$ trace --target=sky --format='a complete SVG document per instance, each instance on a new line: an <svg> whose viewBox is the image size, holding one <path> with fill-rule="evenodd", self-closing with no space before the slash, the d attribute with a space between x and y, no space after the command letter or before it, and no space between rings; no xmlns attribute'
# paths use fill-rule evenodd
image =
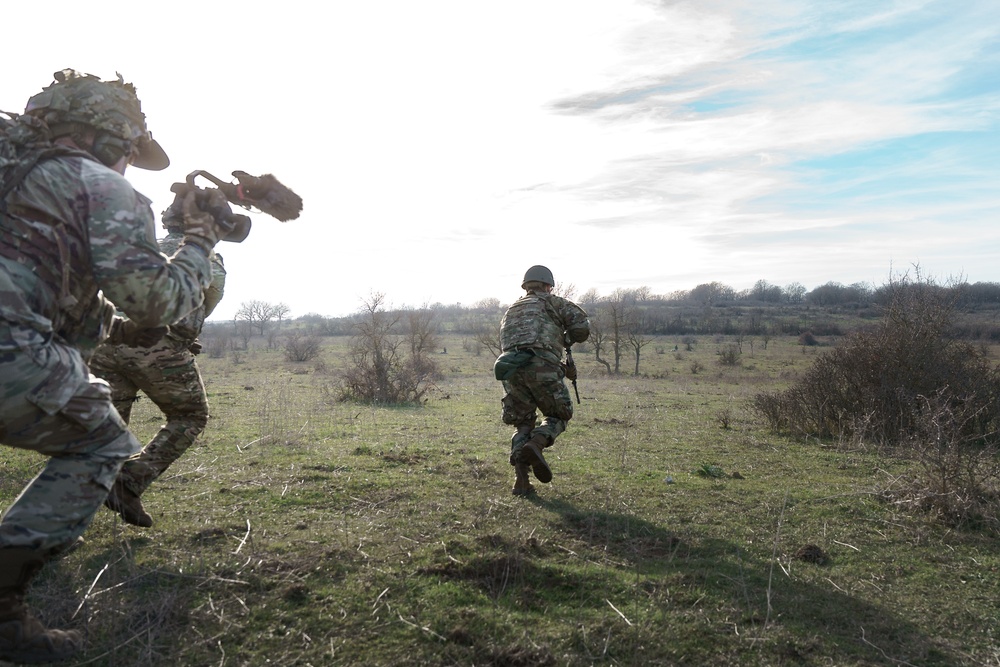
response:
<svg viewBox="0 0 1000 667"><path fill-rule="evenodd" d="M1000 4L994 0L693 0L689 2L613 0L432 0L235 2L52 0L44 8L17 2L4 8L6 55L0 67L0 109L17 112L64 67L111 79L119 72L136 86L150 129L172 160L162 173L130 169L125 176L152 201L156 218L171 202L170 184L199 169L229 180L234 170L273 175L304 198L303 215L285 224L255 212L250 236L242 244L219 244L228 272L224 298L211 319L231 319L245 301L284 303L292 316L354 314L377 293L392 307L516 300L525 269L546 264L562 287L607 295L619 288L647 287L658 295L717 281L742 291L762 280L777 285L878 284L915 269L937 281L1000 282Z"/></svg>

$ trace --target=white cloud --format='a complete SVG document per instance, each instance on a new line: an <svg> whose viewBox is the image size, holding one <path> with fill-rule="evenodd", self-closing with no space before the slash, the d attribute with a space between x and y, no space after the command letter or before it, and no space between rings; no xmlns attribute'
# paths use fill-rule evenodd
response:
<svg viewBox="0 0 1000 667"><path fill-rule="evenodd" d="M974 184L996 181L997 164L971 160L961 145L943 148L919 163L858 164L835 178L803 163L926 133L982 132L996 140L998 93L976 83L996 66L998 9L984 0L955 5L942 0L881 5L777 0L682 3L569 0L491 4L452 1L359 3L131 3L103 0L88 3L88 19L60 20L80 13L75 2L50 2L45 49L29 30L6 35L6 48L33 55L4 71L0 108L16 110L60 68L71 66L107 77L118 71L137 85L152 128L174 162L163 174L128 174L160 212L169 202L169 184L199 167L225 177L232 169L273 173L306 199L302 219L283 224L256 215L252 236L241 246L224 246L230 281L217 315L226 318L245 300L285 301L295 314L352 312L371 291L383 291L393 303L473 302L488 296L510 302L526 266L547 262L562 281L601 289L645 285L660 293L717 280L745 288L762 277L777 284L880 279L895 264L921 260L937 271L966 271L973 281L999 278L981 243L1000 208L996 195ZM906 207L905 175L926 181L933 163L948 172L937 186L913 186L936 200ZM27 6L6 9L10 22L31 24Z"/></svg>

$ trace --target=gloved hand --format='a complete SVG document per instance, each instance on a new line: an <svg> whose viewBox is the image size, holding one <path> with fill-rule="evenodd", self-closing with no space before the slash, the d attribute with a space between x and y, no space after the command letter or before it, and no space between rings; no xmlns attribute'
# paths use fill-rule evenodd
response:
<svg viewBox="0 0 1000 667"><path fill-rule="evenodd" d="M151 328L143 328L137 329L134 339L134 346L144 348L148 348L157 344L168 332L169 328L165 326Z"/></svg>
<svg viewBox="0 0 1000 667"><path fill-rule="evenodd" d="M192 354L196 355L201 353L203 349L203 346L199 340L196 339L189 345L188 349Z"/></svg>
<svg viewBox="0 0 1000 667"><path fill-rule="evenodd" d="M150 328L136 326L134 321L126 319L115 319L107 342L111 344L120 344L132 347L148 348L158 343L170 329L165 326Z"/></svg>
<svg viewBox="0 0 1000 667"><path fill-rule="evenodd" d="M577 368L575 363L564 363L563 368L566 378L572 381L576 380L578 376L577 372Z"/></svg>
<svg viewBox="0 0 1000 667"><path fill-rule="evenodd" d="M190 188L185 195L181 206L184 235L187 241L198 245L209 254L220 239L233 229L228 220L233 214L225 195L217 189L206 189Z"/></svg>

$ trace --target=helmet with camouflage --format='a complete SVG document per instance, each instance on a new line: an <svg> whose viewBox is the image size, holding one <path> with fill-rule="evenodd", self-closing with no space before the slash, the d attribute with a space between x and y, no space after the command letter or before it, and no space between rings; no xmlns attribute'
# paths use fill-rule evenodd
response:
<svg viewBox="0 0 1000 667"><path fill-rule="evenodd" d="M42 119L48 126L54 138L78 133L85 127L94 129L98 135L89 151L106 164L113 158L117 149L119 158L131 151L133 155L131 165L148 170L163 170L169 165L169 158L149 132L133 84L124 82L119 73L117 80L102 81L94 75L82 74L70 68L54 73L54 82L29 99L24 113ZM107 142L114 146L106 160L98 146L99 142Z"/></svg>
<svg viewBox="0 0 1000 667"><path fill-rule="evenodd" d="M529 282L539 282L551 286L555 285L553 274L547 267L540 265L536 265L529 268L526 272L522 281L521 289L524 289Z"/></svg>

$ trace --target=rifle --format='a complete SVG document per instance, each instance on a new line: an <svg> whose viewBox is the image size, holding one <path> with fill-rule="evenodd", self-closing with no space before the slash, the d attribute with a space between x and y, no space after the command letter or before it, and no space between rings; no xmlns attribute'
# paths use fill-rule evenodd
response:
<svg viewBox="0 0 1000 667"><path fill-rule="evenodd" d="M577 383L577 371L571 350L571 346L566 346L566 375L571 381L575 395L577 404L580 404L580 400Z"/></svg>

